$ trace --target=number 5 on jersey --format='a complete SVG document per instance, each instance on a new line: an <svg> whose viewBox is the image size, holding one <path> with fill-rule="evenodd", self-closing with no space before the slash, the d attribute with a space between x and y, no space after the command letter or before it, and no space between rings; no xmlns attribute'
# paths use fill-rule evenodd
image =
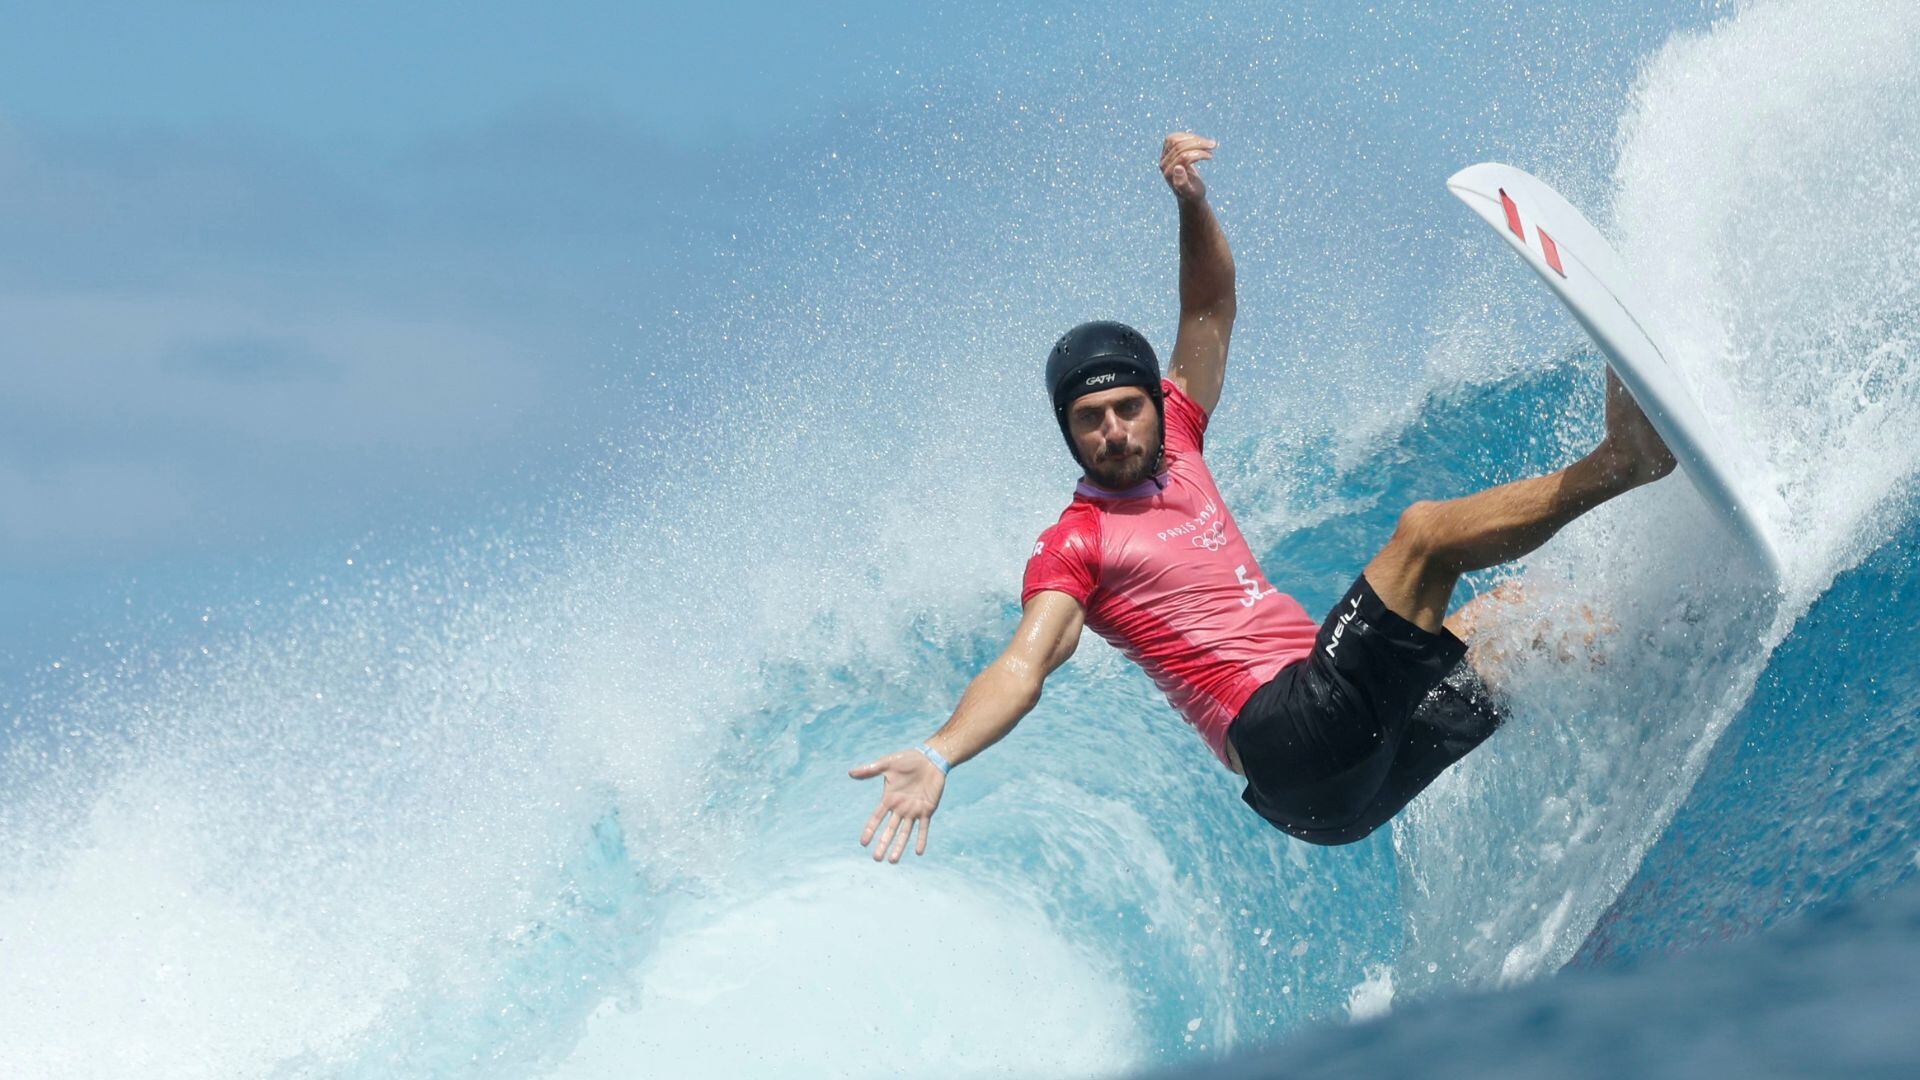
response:
<svg viewBox="0 0 1920 1080"><path fill-rule="evenodd" d="M1251 579L1247 576L1247 568L1245 564L1236 566L1236 574L1238 582L1247 590L1248 595L1239 602L1244 606L1249 608L1266 596L1275 594L1278 590L1271 588L1263 589L1258 581Z"/></svg>

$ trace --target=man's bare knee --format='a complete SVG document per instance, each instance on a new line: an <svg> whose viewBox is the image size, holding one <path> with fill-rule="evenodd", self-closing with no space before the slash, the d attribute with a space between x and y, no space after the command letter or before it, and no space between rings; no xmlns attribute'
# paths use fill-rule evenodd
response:
<svg viewBox="0 0 1920 1080"><path fill-rule="evenodd" d="M1454 560L1454 546L1450 541L1450 531L1445 527L1446 508L1444 502L1421 500L1409 505L1399 517L1390 544L1400 549L1402 556L1423 571L1457 575L1459 571L1451 564Z"/></svg>
<svg viewBox="0 0 1920 1080"><path fill-rule="evenodd" d="M1366 568L1366 578L1388 609L1428 631L1439 632L1458 573L1449 569L1452 561L1446 536L1442 504L1424 501L1412 504L1400 516L1392 537Z"/></svg>

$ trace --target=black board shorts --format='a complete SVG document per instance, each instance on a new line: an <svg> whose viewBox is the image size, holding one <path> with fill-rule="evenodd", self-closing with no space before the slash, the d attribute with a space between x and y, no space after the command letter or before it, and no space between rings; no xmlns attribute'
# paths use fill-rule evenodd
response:
<svg viewBox="0 0 1920 1080"><path fill-rule="evenodd" d="M1507 711L1463 660L1466 645L1450 631L1427 632L1386 608L1362 574L1320 627L1312 654L1284 668L1249 698L1228 728L1228 738L1238 752L1248 782L1242 798L1267 821L1290 835L1315 844L1337 845L1360 841L1394 816L1443 771L1483 741L1503 722Z"/></svg>

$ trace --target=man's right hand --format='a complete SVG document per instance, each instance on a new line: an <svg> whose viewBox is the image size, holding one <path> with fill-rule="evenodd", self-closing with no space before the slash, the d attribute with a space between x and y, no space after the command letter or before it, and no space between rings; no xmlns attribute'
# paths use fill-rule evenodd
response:
<svg viewBox="0 0 1920 1080"><path fill-rule="evenodd" d="M1203 200L1206 194L1206 187L1196 168L1198 162L1211 159L1213 150L1219 144L1214 140L1188 132L1176 132L1165 137L1160 165L1165 180L1178 198L1184 201Z"/></svg>
<svg viewBox="0 0 1920 1080"><path fill-rule="evenodd" d="M919 833L915 854L925 855L931 816L937 808L947 777L919 750L905 750L851 769L849 775L856 780L884 776L883 793L878 807L866 825L860 841L863 846L870 845L884 823L886 827L872 853L875 862L886 858L898 864L918 823Z"/></svg>

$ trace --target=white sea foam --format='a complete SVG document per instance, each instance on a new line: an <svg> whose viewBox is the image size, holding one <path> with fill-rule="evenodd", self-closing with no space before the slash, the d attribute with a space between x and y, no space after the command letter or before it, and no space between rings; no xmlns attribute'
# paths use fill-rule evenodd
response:
<svg viewBox="0 0 1920 1080"><path fill-rule="evenodd" d="M1366 979L1349 991L1347 1010L1350 1020L1357 1023L1378 1019L1387 1015L1391 1012L1394 995L1394 972L1391 965L1380 964L1368 967Z"/></svg>
<svg viewBox="0 0 1920 1080"><path fill-rule="evenodd" d="M1524 658L1510 675L1520 704L1515 724L1448 776L1398 825L1404 868L1419 893L1409 906L1410 954L1469 982L1511 981L1549 972L1568 959L1675 811L1778 643L1836 574L1871 549L1907 509L1897 500L1920 464L1920 372L1920 224L1914 135L1920 112L1920 8L1871 1L1758 3L1698 34L1679 35L1646 65L1622 122L1609 229L1669 335L1681 370L1709 411L1746 450L1749 479L1776 484L1788 508L1789 574L1784 597L1771 601L1681 482L1636 493L1578 522L1526 563L1534 598L1511 632L1528 636L1539 615L1576 627L1593 610L1618 626L1600 640L1597 665ZM1593 421L1566 425L1569 450L1583 449L1597 433Z"/></svg>
<svg viewBox="0 0 1920 1080"><path fill-rule="evenodd" d="M738 262L743 286L676 346L716 368L776 356L791 379L753 389L688 382L700 420L623 445L587 497L604 507L535 524L564 552L431 540L411 570L362 559L353 574L273 596L252 623L221 606L198 653L53 694L40 718L64 734L22 749L0 817L0 1045L23 1075L510 1074L626 1063L629 1037L678 1062L695 1035L743 1015L780 1031L729 1049L836 1070L835 1045L888 1048L908 1073L952 1062L1090 1073L1177 1048L1203 1054L1438 983L1477 985L1549 971L1569 955L1671 813L1783 627L1698 545L1713 526L1674 482L1582 523L1531 563L1536 613L1603 605L1622 628L1605 667L1522 666L1520 719L1418 803L1390 851L1306 849L1252 821L1215 765L1115 654L1094 643L1009 745L958 773L929 858L966 874L838 867L878 792L843 779L844 766L922 737L1007 632L1018 562L1071 480L1033 379L1034 346L1087 312L1169 311L1166 219L1147 220L1134 164L1100 166L1166 110L1113 119L1114 86L1074 83L1018 144L1039 163L1009 179L1002 144L911 116L847 149ZM1760 6L1672 46L1649 65L1625 124L1611 228L1651 294L1705 299L1705 323L1668 309L1689 370L1716 411L1784 425L1746 431L1796 507L1797 607L1861 546L1871 512L1912 470L1912 251L1912 211L1863 193L1911 191L1913 92L1913 14L1898 4ZM1242 369L1292 374L1339 366L1344 386L1393 383L1361 403L1335 467L1376 463L1423 390L1401 357L1370 354L1373 283L1338 265L1299 297L1260 276L1290 228L1324 223L1309 199L1267 216L1254 205L1283 156L1249 149L1235 225L1248 297L1357 325L1342 365L1262 354L1282 320L1243 303ZM1336 513L1302 501L1302 425L1261 437L1236 461L1231 444L1305 398L1248 384L1216 430L1243 524L1271 536ZM1519 320L1484 337L1451 340L1446 378L1478 378L1575 340ZM1271 118L1272 48L1237 29L1208 60L1220 86L1255 83L1224 115ZM865 959L888 939L946 958L945 981L926 985ZM953 1008L998 1031L991 1047L902 1033ZM1818 162L1847 186L1854 217L1831 212L1818 188L1773 182ZM963 182L987 193L966 213L933 212ZM1048 1042L1035 1018L1067 1019L1090 1038ZM1175 29L1121 23L1157 57ZM1082 41L1075 61L1110 81L1117 65ZM850 973L830 994L800 992L824 969ZM1595 433L1589 417L1566 424L1570 450ZM1794 103L1820 97L1817 131Z"/></svg>
<svg viewBox="0 0 1920 1080"><path fill-rule="evenodd" d="M645 1075L849 1077L1012 1075L1017 1076L1112 1075L1140 1063L1143 1053L1128 994L1102 957L1079 953L1048 927L1044 914L986 893L960 876L930 866L882 872L846 860L705 915L690 915L668 933L637 974L640 986L626 1003L610 1000L588 1019L586 1036L552 1075L558 1080L596 1080Z"/></svg>

